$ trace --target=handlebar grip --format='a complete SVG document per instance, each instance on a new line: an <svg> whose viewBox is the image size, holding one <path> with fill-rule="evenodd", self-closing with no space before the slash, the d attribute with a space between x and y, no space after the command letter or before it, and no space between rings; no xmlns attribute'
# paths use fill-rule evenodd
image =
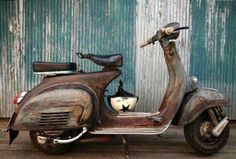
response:
<svg viewBox="0 0 236 159"><path fill-rule="evenodd" d="M149 44L147 40L146 42L145 42L141 44L140 43L140 48L142 48L148 45Z"/></svg>
<svg viewBox="0 0 236 159"><path fill-rule="evenodd" d="M161 32L167 34L165 35L170 35L174 32L174 28L172 27L166 27L168 28L163 28L162 27Z"/></svg>

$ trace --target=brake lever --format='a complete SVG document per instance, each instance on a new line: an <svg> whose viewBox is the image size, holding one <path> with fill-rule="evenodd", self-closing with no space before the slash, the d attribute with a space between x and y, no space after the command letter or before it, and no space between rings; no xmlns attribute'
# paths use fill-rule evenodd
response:
<svg viewBox="0 0 236 159"><path fill-rule="evenodd" d="M165 32L166 30L159 29L161 30L157 31L156 35L155 35L150 39L146 41L140 45L140 48L142 48L152 43L154 45L157 40L163 38L161 37L165 36ZM172 30L168 32L170 32L170 35L179 31L179 30L188 29L189 29L189 26L185 26L183 27L176 28L170 29ZM165 29L167 28L162 28Z"/></svg>
<svg viewBox="0 0 236 159"><path fill-rule="evenodd" d="M76 53L80 59L87 58L88 57L87 54L80 53Z"/></svg>
<svg viewBox="0 0 236 159"><path fill-rule="evenodd" d="M189 29L189 26L185 26L183 27L175 28L174 31L182 30L185 29Z"/></svg>

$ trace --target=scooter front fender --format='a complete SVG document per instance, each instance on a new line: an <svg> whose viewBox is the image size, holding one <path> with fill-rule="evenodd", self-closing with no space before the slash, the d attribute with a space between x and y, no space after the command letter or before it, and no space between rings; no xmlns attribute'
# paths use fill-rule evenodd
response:
<svg viewBox="0 0 236 159"><path fill-rule="evenodd" d="M217 90L208 88L198 88L198 89L188 94L186 94L181 105L179 110L174 119L172 122L173 125L180 125L180 126L188 124L195 120L201 113L210 108L215 107L223 107L230 106L230 104L227 98L221 93Z"/></svg>

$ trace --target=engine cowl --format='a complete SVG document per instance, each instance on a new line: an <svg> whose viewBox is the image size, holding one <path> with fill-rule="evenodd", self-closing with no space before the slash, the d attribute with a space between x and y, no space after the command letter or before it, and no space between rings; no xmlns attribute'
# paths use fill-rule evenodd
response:
<svg viewBox="0 0 236 159"><path fill-rule="evenodd" d="M15 129L20 129L24 128L28 130L50 130L71 129L86 126L85 123L89 124L91 119L93 108L93 104L91 95L86 91L82 89L63 88L55 89L48 90L37 95L33 97L23 105L16 118L14 125L11 127Z"/></svg>

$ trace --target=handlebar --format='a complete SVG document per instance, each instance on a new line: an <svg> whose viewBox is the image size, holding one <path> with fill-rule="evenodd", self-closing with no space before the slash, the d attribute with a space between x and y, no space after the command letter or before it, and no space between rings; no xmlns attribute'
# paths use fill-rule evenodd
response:
<svg viewBox="0 0 236 159"><path fill-rule="evenodd" d="M158 31L157 31L156 35L153 36L153 37L141 44L140 43L140 48L142 48L152 43L154 43L160 38L164 37L165 35L169 35L168 36L180 30L186 29L190 29L189 28L188 26L183 26L185 27L177 27L179 28L170 27L162 28ZM161 33L161 37L159 37L160 35Z"/></svg>
<svg viewBox="0 0 236 159"><path fill-rule="evenodd" d="M162 33L167 34L165 35L170 35L174 32L174 28L172 27L168 27L166 28L162 28L160 29Z"/></svg>
<svg viewBox="0 0 236 159"><path fill-rule="evenodd" d="M84 54L80 52L78 53L76 53L80 59L87 58L89 57L89 54Z"/></svg>
<svg viewBox="0 0 236 159"><path fill-rule="evenodd" d="M140 44L140 48L142 48L148 45L149 45L148 41L145 42Z"/></svg>

